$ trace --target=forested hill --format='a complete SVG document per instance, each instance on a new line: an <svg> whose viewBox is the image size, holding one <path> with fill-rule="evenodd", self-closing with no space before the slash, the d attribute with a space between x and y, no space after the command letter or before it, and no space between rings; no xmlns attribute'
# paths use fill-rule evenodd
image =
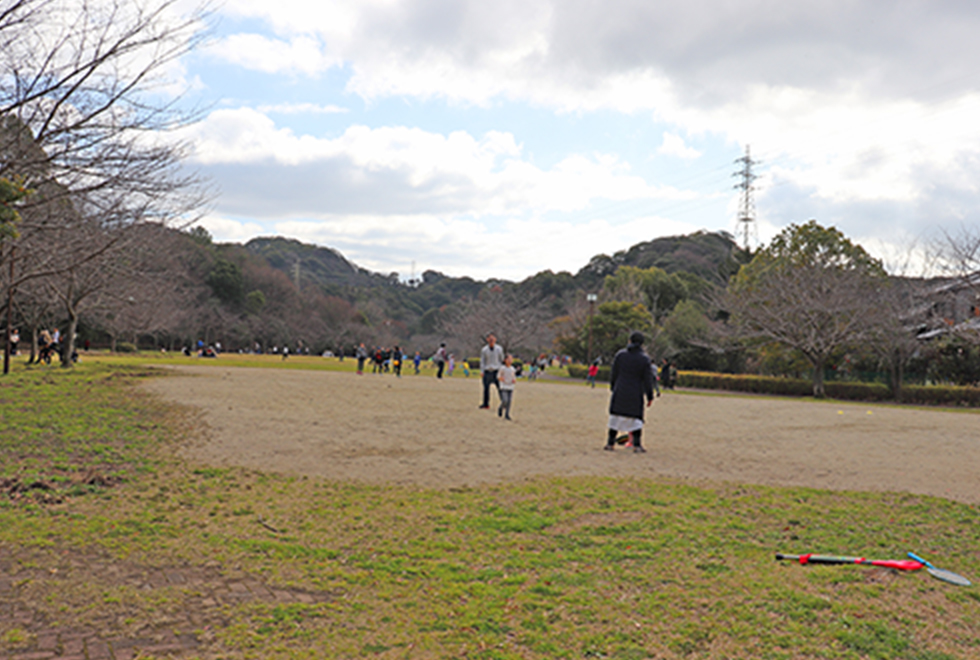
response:
<svg viewBox="0 0 980 660"><path fill-rule="evenodd" d="M576 276L581 280L600 279L612 274L622 265L647 269L654 267L662 269L668 273L684 272L696 275L712 283L723 284L738 270L740 250L730 235L723 232L713 233L701 231L685 236L664 237L636 244L626 250L617 252L611 256L597 254Z"/></svg>
<svg viewBox="0 0 980 660"><path fill-rule="evenodd" d="M738 269L738 248L728 233L713 233L701 231L685 236L664 237L640 243L611 255L597 255L574 275L560 278L565 285L576 288L600 286L605 277L614 273L621 266L644 268L658 267L669 273L684 272L696 275L710 282L722 284ZM244 247L252 254L261 257L272 267L285 273L294 281L299 277L300 284L312 284L332 295L342 295L345 289L387 286L399 283L397 274L378 274L356 266L334 249L306 244L294 239L279 237L263 237L250 240ZM419 288L437 285L452 299L454 293L469 295L479 283L468 277L451 277L435 271L425 271L418 282ZM547 271L523 281L529 284L547 277ZM439 305L450 302L437 295Z"/></svg>
<svg viewBox="0 0 980 660"><path fill-rule="evenodd" d="M234 348L301 342L319 350L365 341L386 345L414 343L433 351L443 336L480 337L460 325L466 319L478 319L480 308L494 319L511 318L536 333L523 339L525 348L549 349L557 325L580 314L588 292L638 297L640 289L624 280L646 276L648 290L641 298L659 322L677 301L696 295L711 282L722 284L736 270L743 255L728 234L703 232L643 242L611 255L598 255L576 273L543 271L519 282L453 277L429 269L415 282L401 282L397 273L376 274L351 262L337 250L280 237L257 238L245 243L214 243L206 231L197 227L187 232L168 231L151 239L169 248L152 251L157 258L170 260L143 270L168 274L163 281L173 291L172 300L165 297L163 284L154 285L145 315L131 305L103 318L94 313L88 325L113 337L153 335L173 343L204 337ZM624 266L638 269L619 283L605 279ZM627 287L613 293L610 287Z"/></svg>

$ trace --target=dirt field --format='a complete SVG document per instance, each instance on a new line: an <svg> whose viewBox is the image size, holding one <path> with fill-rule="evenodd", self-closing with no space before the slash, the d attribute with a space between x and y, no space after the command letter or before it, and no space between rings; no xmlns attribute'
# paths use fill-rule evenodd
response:
<svg viewBox="0 0 980 660"><path fill-rule="evenodd" d="M939 496L974 504L980 503L980 414L775 398L667 393L648 410L645 435L648 454L603 451L609 389L550 382L518 383L511 422L498 418L495 411L479 410L480 380L367 374L212 367L176 367L181 375L149 381L146 387L169 400L198 407L206 424L205 436L187 448L188 456L212 465L239 465L263 470L328 478L446 487L519 479L539 475L595 475L670 478L697 482L721 481L853 490L902 491Z"/></svg>

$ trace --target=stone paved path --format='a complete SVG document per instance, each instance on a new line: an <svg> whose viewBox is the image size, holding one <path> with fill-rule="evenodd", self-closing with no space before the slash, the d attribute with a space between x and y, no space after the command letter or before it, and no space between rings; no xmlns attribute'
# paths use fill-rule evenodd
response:
<svg viewBox="0 0 980 660"><path fill-rule="evenodd" d="M212 630L227 625L225 612L228 607L250 602L316 604L334 599L332 594L271 587L255 577L244 574L230 576L217 566L199 567L149 567L122 561L109 562L105 558L75 555L52 568L24 567L33 564L50 565L51 562L15 561L0 548L0 622L25 633L23 641L7 640L6 648L0 642L0 660L129 660L133 658L190 656L208 658L228 655L214 652ZM67 628L55 624L43 606L36 603L39 594L56 592L60 584L84 582L90 578L100 585L124 585L153 595L180 590L182 604L177 612L160 614L153 621L139 622L124 621L125 614L95 614L86 626Z"/></svg>

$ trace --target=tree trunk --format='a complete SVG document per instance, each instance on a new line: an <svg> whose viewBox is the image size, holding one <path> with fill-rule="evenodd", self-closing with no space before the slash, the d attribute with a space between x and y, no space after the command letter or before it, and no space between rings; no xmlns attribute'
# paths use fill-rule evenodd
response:
<svg viewBox="0 0 980 660"><path fill-rule="evenodd" d="M814 371L813 376L813 393L814 397L820 399L825 398L824 377L824 360L814 361L813 366Z"/></svg>
<svg viewBox="0 0 980 660"><path fill-rule="evenodd" d="M32 329L32 336L30 358L28 361L28 364L34 364L37 359L39 347L38 343L39 341L39 334L38 329L35 325Z"/></svg>
<svg viewBox="0 0 980 660"><path fill-rule="evenodd" d="M74 307L68 306L69 318L69 323L63 343L63 349L61 358L62 362L61 365L64 369L72 367L74 363L72 357L74 355L78 321L78 315Z"/></svg>

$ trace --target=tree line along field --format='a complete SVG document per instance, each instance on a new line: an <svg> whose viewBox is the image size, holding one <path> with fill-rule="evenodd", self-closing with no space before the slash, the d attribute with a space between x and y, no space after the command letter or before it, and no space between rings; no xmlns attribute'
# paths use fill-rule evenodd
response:
<svg viewBox="0 0 980 660"><path fill-rule="evenodd" d="M91 648L138 649L165 637L182 640L181 657L786 658L970 658L980 638L980 601L975 587L955 588L926 576L852 566L826 567L776 564L772 553L801 551L900 559L910 549L971 578L978 575L976 504L908 492L866 492L714 482L656 476L541 473L478 483L433 485L326 478L294 472L202 463L188 452L221 432L210 415L147 392L181 377L145 368L146 360L87 361L74 370L20 369L0 383L0 477L8 486L0 501L0 606L17 617L0 617L0 658L36 653L50 631L77 631ZM532 433L539 443L555 420L532 414L539 397L593 393L581 385L521 383L515 402L516 431L491 430L509 450L506 434ZM391 396L435 380L364 376ZM455 394L444 394L450 429L462 440L477 424L453 409ZM354 373L262 370L265 375L356 380ZM253 372L224 363L191 379L206 382ZM694 399L705 413L724 398L673 394L666 402ZM295 389L290 413L269 412L284 423L303 406L307 392ZM476 382L453 379L461 400L477 399ZM954 425L973 415L930 412ZM365 437L380 430L377 417L363 418ZM393 444L404 427L396 425L384 439ZM629 466L632 453L607 457ZM792 403L804 410L835 405ZM9 486L45 482L50 488ZM741 442L726 449L737 458Z"/></svg>

